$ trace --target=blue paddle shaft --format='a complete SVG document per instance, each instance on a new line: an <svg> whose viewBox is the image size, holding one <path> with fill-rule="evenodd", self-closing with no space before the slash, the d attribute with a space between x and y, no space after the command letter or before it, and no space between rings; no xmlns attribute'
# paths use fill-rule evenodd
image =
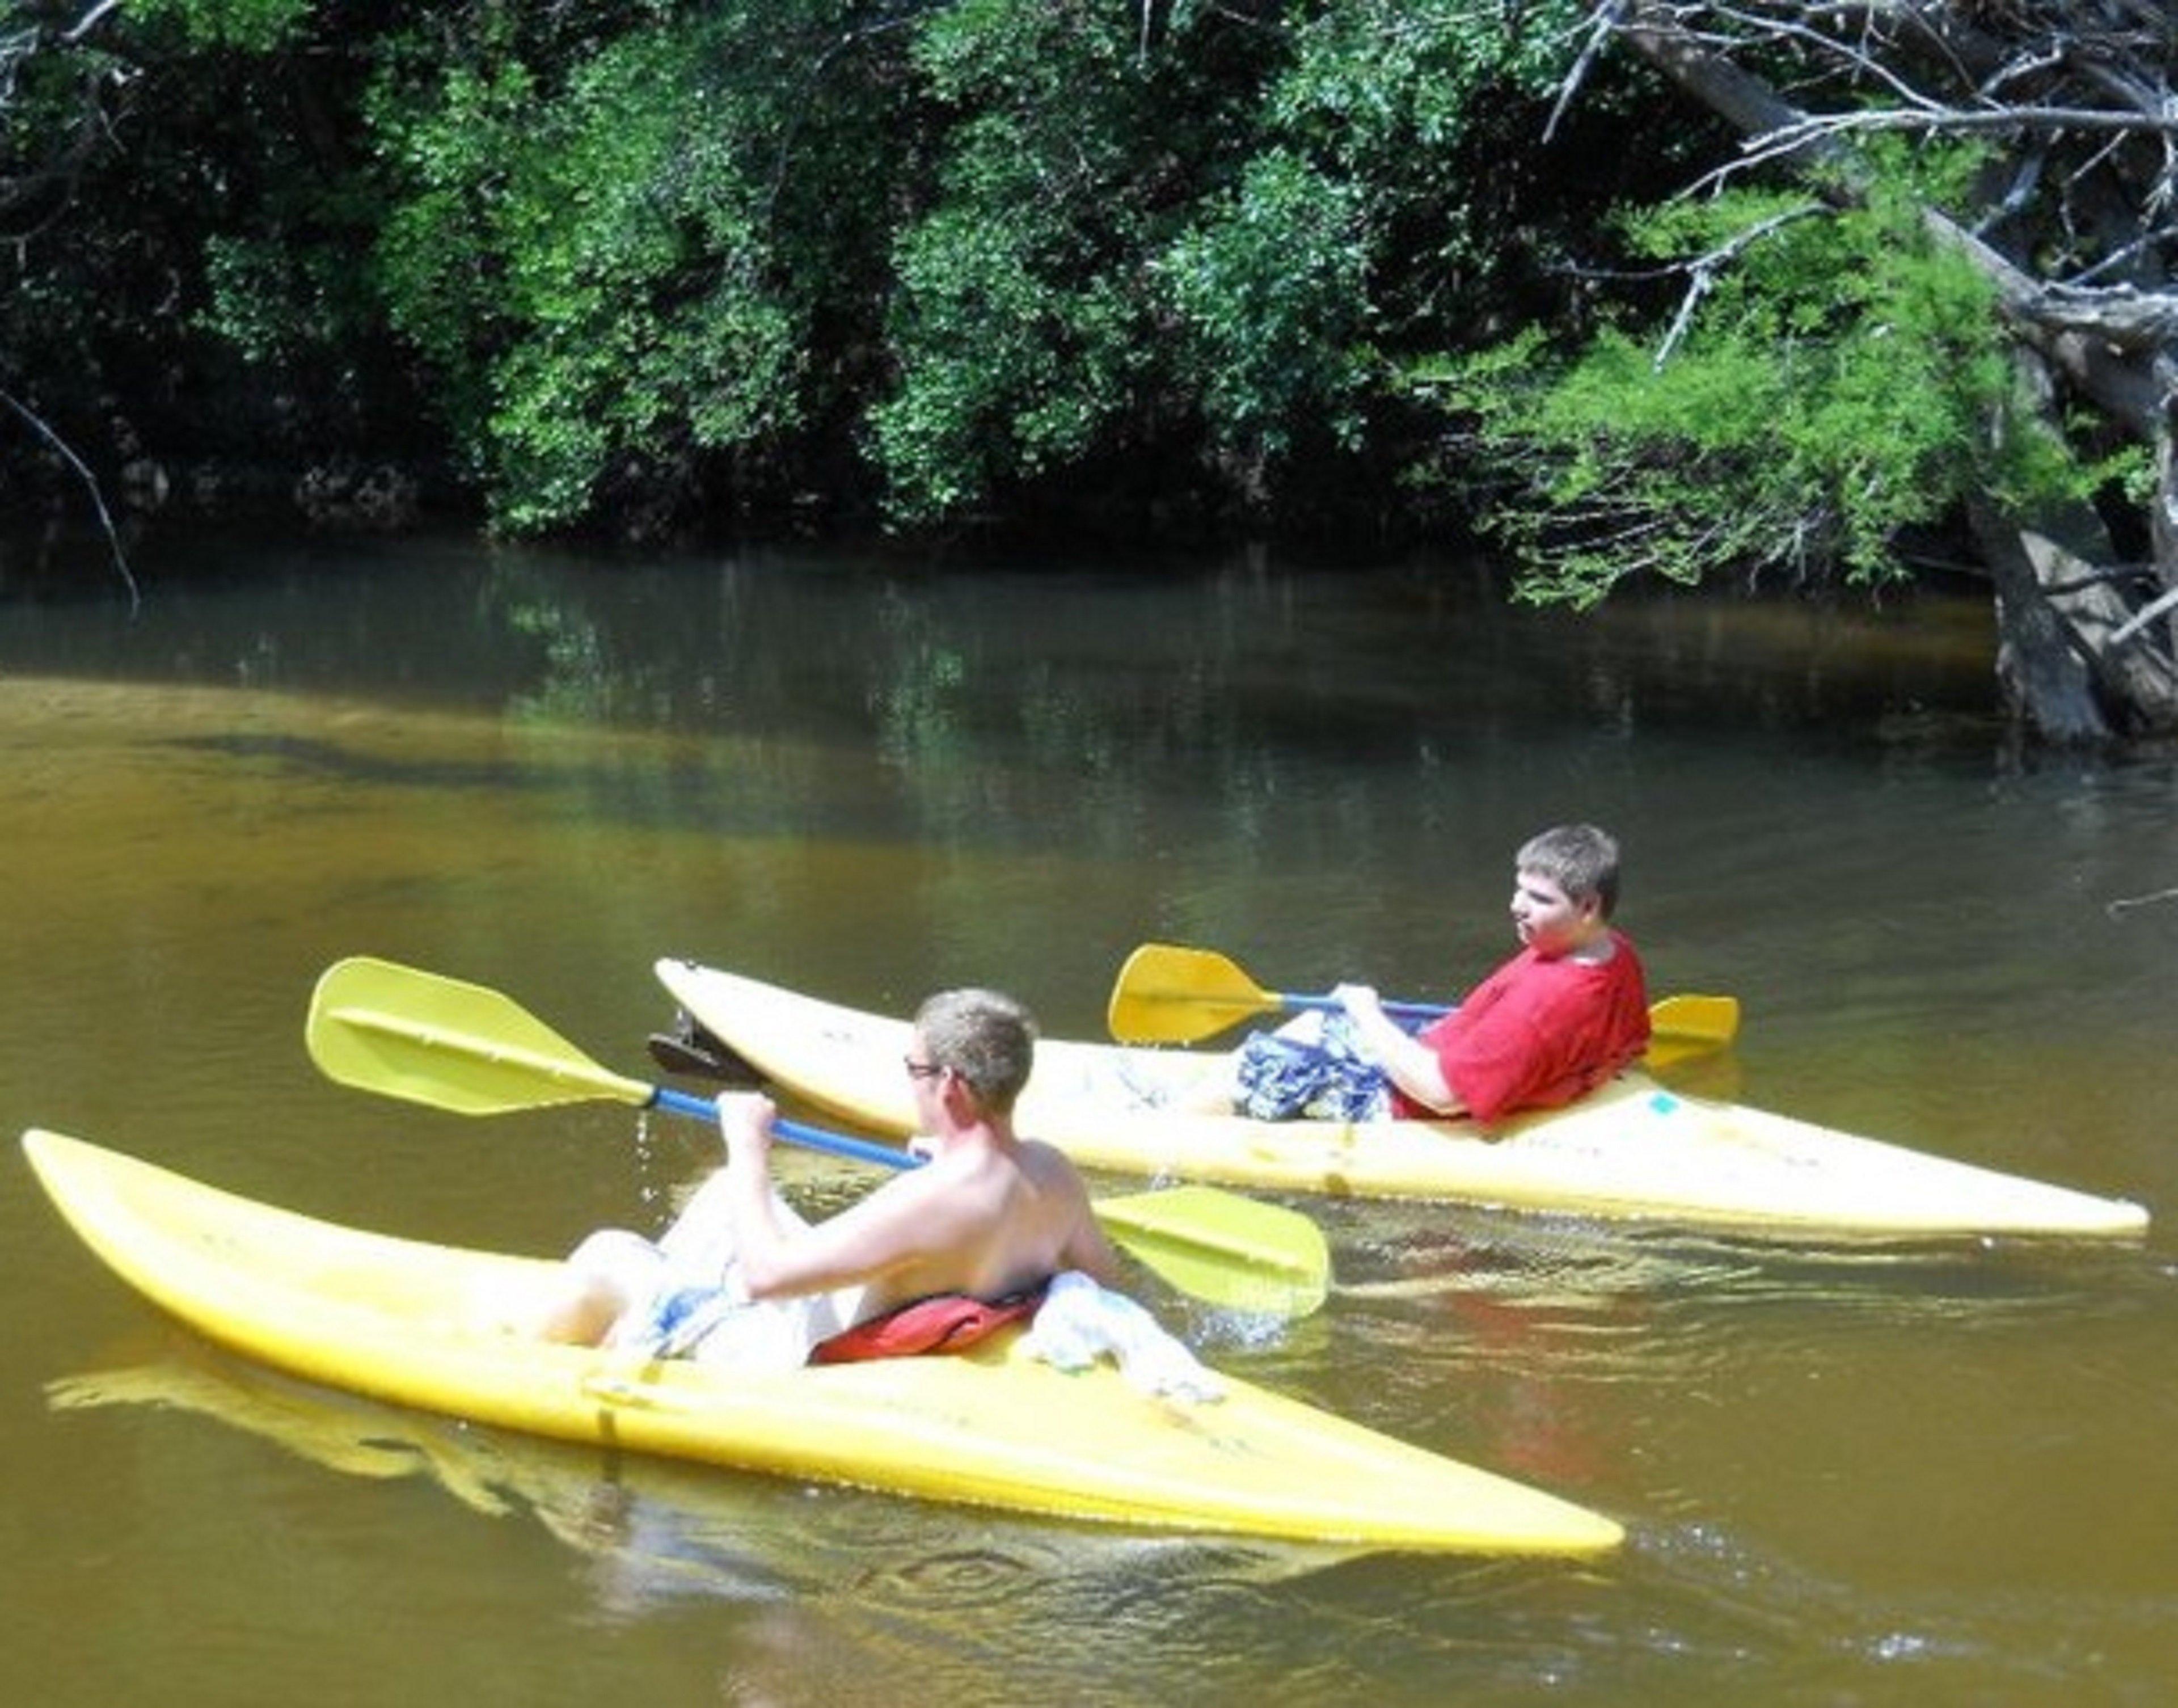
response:
<svg viewBox="0 0 2178 1708"><path fill-rule="evenodd" d="M1412 1022L1430 1021L1439 1018L1451 1011L1445 1006L1413 1002L1383 1000L1380 1005L1387 1015ZM1299 1009L1328 1010L1340 1010L1343 1005L1334 995L1302 995L1279 994L1278 999L1283 1005Z"/></svg>
<svg viewBox="0 0 2178 1708"><path fill-rule="evenodd" d="M897 1169L916 1167L922 1160L896 1148L838 1134L780 1117L774 1124L775 1135L791 1142L840 1157ZM650 1104L669 1112L717 1125L717 1110L714 1102L668 1087L654 1087Z"/></svg>

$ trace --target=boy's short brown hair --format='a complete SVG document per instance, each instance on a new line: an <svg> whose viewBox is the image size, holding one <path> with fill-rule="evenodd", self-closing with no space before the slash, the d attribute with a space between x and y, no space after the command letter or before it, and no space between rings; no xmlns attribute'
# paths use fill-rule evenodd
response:
<svg viewBox="0 0 2178 1708"><path fill-rule="evenodd" d="M1516 871L1536 871L1554 882L1576 903L1593 899L1597 902L1601 916L1607 921L1616 909L1619 884L1619 847L1614 838L1595 825L1584 824L1554 826L1530 838L1516 854Z"/></svg>
<svg viewBox="0 0 2178 1708"><path fill-rule="evenodd" d="M987 989L965 988L939 992L924 1001L914 1024L932 1063L953 1070L973 1089L985 1109L996 1115L1008 1115L1032 1070L1037 1029L1032 1015L1021 1004L1002 994Z"/></svg>

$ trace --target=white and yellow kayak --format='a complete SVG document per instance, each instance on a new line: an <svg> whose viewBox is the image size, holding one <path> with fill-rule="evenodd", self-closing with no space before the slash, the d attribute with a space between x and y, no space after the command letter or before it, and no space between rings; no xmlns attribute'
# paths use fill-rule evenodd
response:
<svg viewBox="0 0 2178 1708"><path fill-rule="evenodd" d="M955 1503L1146 1528L1392 1549L1589 1557L1617 1547L1623 1530L1608 1518L1225 1376L1217 1400L1186 1401L1146 1395L1108 1364L1069 1374L1032 1358L1011 1330L960 1356L910 1358L758 1374L670 1361L630 1367L594 1350L541 1344L462 1325L462 1303L543 1273L550 1261L454 1248L345 1228L245 1199L87 1142L34 1128L22 1140L38 1178L76 1232L121 1278L192 1328L248 1356L318 1382L398 1404L540 1436Z"/></svg>
<svg viewBox="0 0 2178 1708"><path fill-rule="evenodd" d="M1341 1196L1428 1199L1770 1234L1889 1239L1981 1235L2129 1237L2142 1234L2149 1218L2142 1207L1953 1161L1758 1109L1675 1093L1639 1071L1628 1072L1569 1108L1511 1118L1486 1137L1466 1121L1259 1121L1179 1107L1212 1059L1201 1052L1045 1039L1016 1113L1021 1130L1062 1147L1082 1166L1166 1179ZM906 1134L915 1114L902 1066L910 1023L833 1004L746 977L670 958L657 962L657 975L684 1010L758 1072L799 1099L880 1134Z"/></svg>

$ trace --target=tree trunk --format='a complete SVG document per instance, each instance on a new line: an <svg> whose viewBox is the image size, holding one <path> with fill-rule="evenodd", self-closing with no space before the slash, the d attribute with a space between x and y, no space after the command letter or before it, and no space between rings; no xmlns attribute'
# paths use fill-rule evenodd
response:
<svg viewBox="0 0 2178 1708"><path fill-rule="evenodd" d="M2055 743L2075 744L2105 740L2113 733L2093 691L2090 672L2071 645L2053 605L2044 594L2037 566L2021 532L1984 496L1969 504L1973 531L1992 572L1999 639L1995 668L2000 683L2019 718L2037 737Z"/></svg>

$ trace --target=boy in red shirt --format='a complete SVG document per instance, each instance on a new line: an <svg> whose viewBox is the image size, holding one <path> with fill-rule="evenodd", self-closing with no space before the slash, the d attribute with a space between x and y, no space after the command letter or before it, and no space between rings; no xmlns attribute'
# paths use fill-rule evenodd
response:
<svg viewBox="0 0 2178 1708"><path fill-rule="evenodd" d="M1477 986L1460 1006L1411 1036L1387 1015L1374 988L1351 983L1336 988L1349 1046L1333 1054L1360 1060L1363 1075L1382 1075L1384 1095L1363 1100L1367 1114L1403 1119L1466 1115L1486 1125L1519 1109L1562 1106L1604 1081L1644 1052L1650 1035L1644 974L1631 941L1609 924L1618 890L1618 851L1615 839L1592 825L1557 826L1534 837L1518 851L1511 911L1522 950ZM1248 1084L1251 1042L1243 1051L1240 1084Z"/></svg>
<svg viewBox="0 0 2178 1708"><path fill-rule="evenodd" d="M1481 983L1456 1010L1409 1037L1385 1015L1375 992L1365 986L1343 985L1336 991L1363 1053L1382 1067L1391 1084L1391 1114L1399 1116L1466 1114L1486 1125L1519 1109L1555 1107L1572 1101L1620 1070L1646 1048L1650 1033L1644 974L1631 942L1609 923L1617 890L1617 849L1614 840L1594 826L1575 825L1546 830L1519 851L1511 911L1522 950Z"/></svg>

